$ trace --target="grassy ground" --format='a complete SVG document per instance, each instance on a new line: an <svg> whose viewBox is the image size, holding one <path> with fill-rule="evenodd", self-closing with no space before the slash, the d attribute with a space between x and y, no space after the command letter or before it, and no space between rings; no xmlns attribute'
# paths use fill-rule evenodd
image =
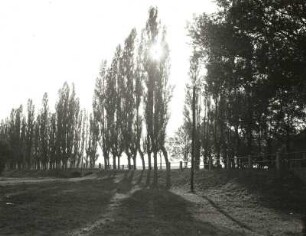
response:
<svg viewBox="0 0 306 236"><path fill-rule="evenodd" d="M207 200L212 206L242 229L244 229L248 232L255 232L261 235L300 235L301 229L301 218L306 212L306 187L303 182L289 172L280 173L255 170L251 171L243 170L226 171L222 170L216 171L212 172L198 172L196 177L197 179L197 194Z"/></svg>
<svg viewBox="0 0 306 236"><path fill-rule="evenodd" d="M76 171L53 173L29 171L25 173L15 172L6 172L0 179L0 235L234 235L301 235L301 218L306 208L306 190L305 185L289 172L281 174L263 171L228 171L222 170L210 171L200 171L196 173L196 194L189 193L189 174L188 170L181 171L171 171L171 182L167 181L165 172L158 172L158 186L153 186L153 172L145 171L105 171L94 173L81 178L47 178L48 176L77 177ZM21 176L28 178L16 179Z"/></svg>

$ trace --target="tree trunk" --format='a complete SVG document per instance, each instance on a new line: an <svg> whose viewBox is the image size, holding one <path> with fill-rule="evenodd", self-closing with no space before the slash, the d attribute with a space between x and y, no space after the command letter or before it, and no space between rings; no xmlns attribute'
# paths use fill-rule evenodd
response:
<svg viewBox="0 0 306 236"><path fill-rule="evenodd" d="M126 152L128 163L128 168L130 171L131 167L131 155L127 150Z"/></svg>
<svg viewBox="0 0 306 236"><path fill-rule="evenodd" d="M139 149L138 151L140 155L142 163L142 167L144 171L145 169L145 164L144 153Z"/></svg>
<svg viewBox="0 0 306 236"><path fill-rule="evenodd" d="M157 172L158 168L157 161L157 151L154 151L154 178L153 185L156 186L157 186L157 177L158 179Z"/></svg>
<svg viewBox="0 0 306 236"><path fill-rule="evenodd" d="M163 153L163 154L166 164L166 185L168 189L171 185L170 178L170 163L168 158L168 154L165 147L163 145L161 149Z"/></svg>
<svg viewBox="0 0 306 236"><path fill-rule="evenodd" d="M120 157L122 156L118 155L118 163L117 168L119 171L120 167Z"/></svg>
<svg viewBox="0 0 306 236"><path fill-rule="evenodd" d="M107 169L108 164L107 161L107 157L104 152L103 156L104 162L104 169Z"/></svg>
<svg viewBox="0 0 306 236"><path fill-rule="evenodd" d="M218 125L219 113L218 115L219 109L219 102L217 97L215 100L215 114L214 131L214 144L216 152L216 165L219 166L220 164L220 143L218 141L218 136L217 131L218 131L217 127L218 129Z"/></svg>
<svg viewBox="0 0 306 236"><path fill-rule="evenodd" d="M133 156L133 167L135 171L136 169L136 162L137 152L136 155Z"/></svg>
<svg viewBox="0 0 306 236"><path fill-rule="evenodd" d="M116 157L113 153L113 169L116 169Z"/></svg>
<svg viewBox="0 0 306 236"><path fill-rule="evenodd" d="M198 137L198 134L196 134L195 139L196 139L195 143L196 141L195 148L195 164L194 162L195 166L194 165L195 169L195 170L199 170L200 168L200 164L201 148L201 144Z"/></svg>
<svg viewBox="0 0 306 236"><path fill-rule="evenodd" d="M168 154L165 147L163 145L161 149L161 150L163 154L167 167L169 163Z"/></svg>
<svg viewBox="0 0 306 236"><path fill-rule="evenodd" d="M152 166L151 157L151 151L148 151L148 169L151 170L152 170Z"/></svg>

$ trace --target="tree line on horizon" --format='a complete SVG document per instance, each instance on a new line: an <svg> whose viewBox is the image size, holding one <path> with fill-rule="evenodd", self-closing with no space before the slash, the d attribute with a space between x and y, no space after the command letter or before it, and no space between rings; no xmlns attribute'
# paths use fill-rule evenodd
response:
<svg viewBox="0 0 306 236"><path fill-rule="evenodd" d="M58 93L58 99L55 106L55 112L50 112L47 92L43 97L41 109L36 110L32 100L28 100L26 112L22 106L12 110L9 117L1 121L0 128L0 157L6 157L1 164L11 169L47 169L77 167L94 167L99 154L99 147L102 153L104 161L104 168L120 169L120 158L125 154L128 160L128 169L136 168L136 156L139 155L142 161L142 169L146 166L145 153L148 157L147 162L148 168L157 170L157 153L162 152L168 167L168 154L165 146L166 134L166 128L169 117L168 106L171 96L171 88L168 83L169 69L169 48L166 39L166 28L162 25L158 16L158 9L152 7L149 11L149 17L143 30L138 36L135 28L131 30L123 45L118 44L111 62L103 61L101 67L100 72L95 85L92 106L92 113L88 114L86 110L80 108L80 103L75 91L74 85L70 86L65 82L63 86ZM152 56L152 50L156 47L160 48L162 52L159 58Z"/></svg>

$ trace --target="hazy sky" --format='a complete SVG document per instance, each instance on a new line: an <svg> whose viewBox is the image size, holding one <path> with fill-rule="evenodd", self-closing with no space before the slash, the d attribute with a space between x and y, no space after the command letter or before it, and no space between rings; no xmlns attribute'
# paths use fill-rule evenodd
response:
<svg viewBox="0 0 306 236"><path fill-rule="evenodd" d="M169 132L174 131L182 121L182 111L184 99L184 85L188 77L188 61L190 50L187 44L188 38L186 34L186 21L192 19L193 13L212 12L216 8L210 0L189 0L183 1L175 0L114 0L108 1L102 0L0 0L0 119L9 115L11 108L17 107L21 104L26 104L27 98L33 98L36 107L40 107L43 93L48 92L50 103L50 109L54 108L58 90L64 82L75 83L77 94L80 98L82 108L91 106L94 85L102 59L110 59L118 43L122 43L133 27L137 28L139 33L144 26L148 16L148 10L150 6L158 6L161 20L168 28L168 40L171 52L171 72L170 77L171 83L175 85L174 95L171 104L171 118L169 122Z"/></svg>

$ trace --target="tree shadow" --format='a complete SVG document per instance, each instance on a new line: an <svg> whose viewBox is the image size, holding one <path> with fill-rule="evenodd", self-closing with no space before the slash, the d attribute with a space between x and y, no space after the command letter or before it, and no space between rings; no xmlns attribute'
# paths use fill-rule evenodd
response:
<svg viewBox="0 0 306 236"><path fill-rule="evenodd" d="M124 173L124 176L118 184L117 187L117 192L123 194L125 194L132 190L133 185L132 183L134 175L135 170L129 170Z"/></svg>
<svg viewBox="0 0 306 236"><path fill-rule="evenodd" d="M91 235L224 235L233 236L246 235L241 232L237 231L207 222L198 220L193 217L190 211L191 203L177 195L164 189L158 188L146 188L134 192L131 197L126 199L121 202L119 209L116 213L112 221L108 221L103 225L92 232Z"/></svg>
<svg viewBox="0 0 306 236"><path fill-rule="evenodd" d="M151 184L151 172L150 168L147 172L146 182L145 183L145 187L149 187Z"/></svg>
<svg viewBox="0 0 306 236"><path fill-rule="evenodd" d="M222 214L232 221L234 222L242 228L246 229L253 232L255 231L252 229L247 225L239 221L233 217L216 204L216 203L206 196L201 196L205 199L217 210Z"/></svg>
<svg viewBox="0 0 306 236"><path fill-rule="evenodd" d="M166 188L169 189L171 188L171 171L168 171L167 169L166 174Z"/></svg>
<svg viewBox="0 0 306 236"><path fill-rule="evenodd" d="M145 170L141 170L141 172L135 184L136 186L141 184Z"/></svg>
<svg viewBox="0 0 306 236"><path fill-rule="evenodd" d="M138 185L142 187L154 188L158 189L156 188L168 189L168 191L171 187L171 176L170 172L164 171L164 170L156 172L155 171L147 170L146 173L147 173L146 178L145 184L143 186L139 180ZM153 175L152 177L152 173L153 171ZM143 174L142 172L141 175Z"/></svg>

